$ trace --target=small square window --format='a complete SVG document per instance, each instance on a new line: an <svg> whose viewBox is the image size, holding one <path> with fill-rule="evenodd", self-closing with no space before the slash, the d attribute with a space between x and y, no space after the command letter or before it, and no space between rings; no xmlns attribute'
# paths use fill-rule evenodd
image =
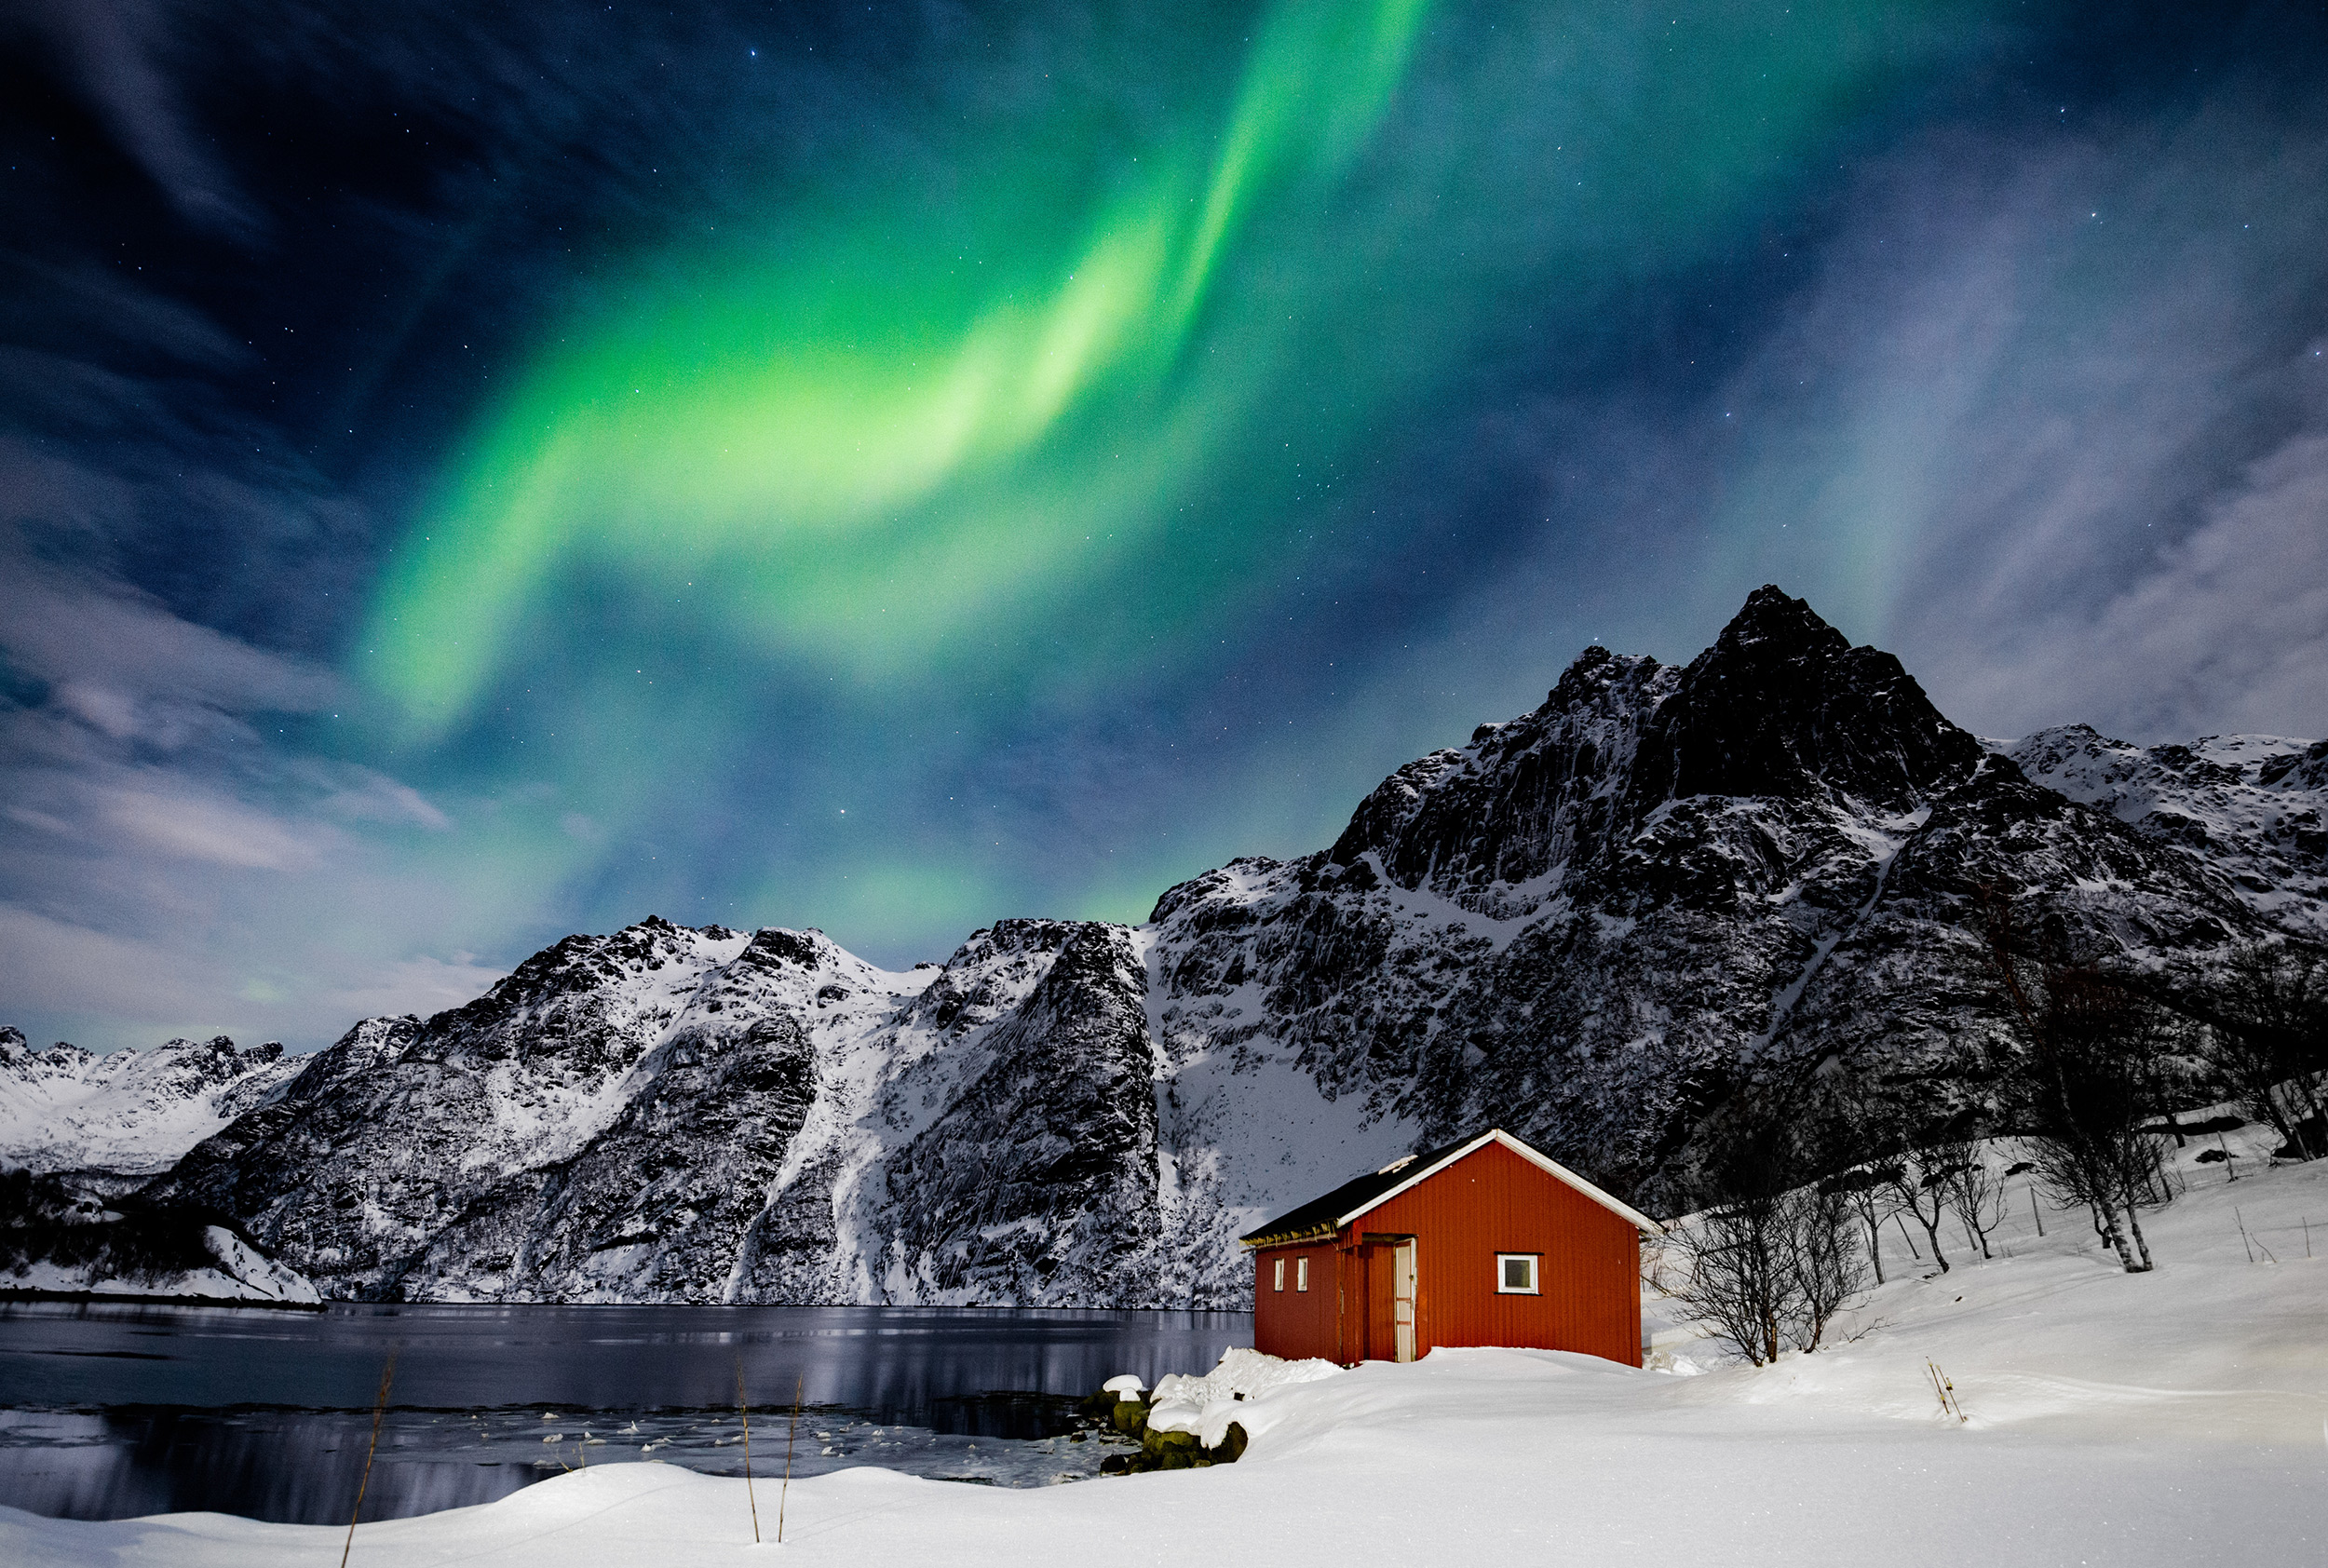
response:
<svg viewBox="0 0 2328 1568"><path fill-rule="evenodd" d="M1285 1260L1280 1257L1274 1262L1274 1290L1281 1292L1285 1287Z"/></svg>
<svg viewBox="0 0 2328 1568"><path fill-rule="evenodd" d="M1538 1254L1498 1253L1496 1257L1497 1293L1540 1294L1537 1277Z"/></svg>
<svg viewBox="0 0 2328 1568"><path fill-rule="evenodd" d="M1306 1255L1296 1259L1296 1291L1306 1291L1308 1288L1309 1259Z"/></svg>

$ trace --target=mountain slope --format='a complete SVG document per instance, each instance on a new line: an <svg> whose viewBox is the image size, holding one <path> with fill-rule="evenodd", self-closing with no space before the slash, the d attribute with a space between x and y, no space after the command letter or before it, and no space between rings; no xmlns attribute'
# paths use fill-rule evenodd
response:
<svg viewBox="0 0 2328 1568"><path fill-rule="evenodd" d="M1296 860L1242 859L1167 891L1142 927L1025 919L974 933L945 964L887 975L811 933L691 931L653 919L610 937L568 938L467 1007L427 1020L367 1020L279 1092L193 1151L154 1196L220 1210L332 1293L439 1299L995 1302L1103 1305L1241 1305L1251 1288L1233 1237L1261 1218L1413 1146L1497 1122L1613 1187L1652 1202L1705 1113L1746 1080L1832 1064L1879 1092L1945 1108L1983 1100L2001 1023L1983 975L1972 897L1984 885L2020 893L2064 939L2195 986L2236 942L2328 930L2328 746L2230 739L2141 751L2082 731L2051 731L1999 754L1945 719L1890 655L1851 645L1800 602L1766 588L1685 669L1589 648L1535 711L1401 768L1367 797L1333 847Z"/></svg>
<svg viewBox="0 0 2328 1568"><path fill-rule="evenodd" d="M202 1043L176 1038L155 1049L95 1054L62 1042L36 1053L15 1028L0 1027L0 1159L43 1172L90 1169L139 1176L165 1170L192 1147L257 1104L305 1065L273 1042L243 1049L223 1035Z"/></svg>

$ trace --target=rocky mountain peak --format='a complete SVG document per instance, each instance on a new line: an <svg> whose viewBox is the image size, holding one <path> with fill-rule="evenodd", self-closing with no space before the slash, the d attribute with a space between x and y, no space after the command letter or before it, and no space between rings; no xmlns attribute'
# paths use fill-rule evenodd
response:
<svg viewBox="0 0 2328 1568"><path fill-rule="evenodd" d="M1755 796L1782 800L1844 795L1882 810L1903 811L1966 778L1983 754L1978 740L1942 715L1895 656L1872 647L1856 647L1801 601L1767 585L1754 592L1712 645L1689 665L1644 728L1631 782L1636 819L1665 802L1698 796Z"/></svg>
<svg viewBox="0 0 2328 1568"><path fill-rule="evenodd" d="M1597 854L1611 822L1609 809L1626 777L1644 722L1671 690L1675 672L1647 656L1621 656L1593 644L1573 662L1538 709L1509 723L1482 726L1465 748L1441 750L1401 767L1366 798L1326 858L1349 868L1373 852L1396 885L1412 889L1428 884L1465 902L1501 908L1512 900L1493 887L1532 882L1578 855Z"/></svg>
<svg viewBox="0 0 2328 1568"><path fill-rule="evenodd" d="M1607 864L1643 823L1669 801L1715 796L1803 801L1848 798L1883 813L1905 812L1967 777L1983 753L1978 740L1942 717L1893 656L1851 642L1802 601L1770 585L1754 590L1711 647L1683 669L1590 645L1566 669L1540 709L1508 723L1481 726L1466 748L1437 751L1398 769L1362 803L1327 858L1347 867L1374 853L1398 886L1429 886L1483 912L1506 914L1535 906L1553 891L1504 891L1567 869Z"/></svg>
<svg viewBox="0 0 2328 1568"><path fill-rule="evenodd" d="M1728 624L1723 629L1709 653L1739 657L1753 650L1774 648L1779 657L1793 657L1807 653L1822 653L1831 656L1849 651L1849 640L1812 610L1807 601L1791 597L1776 585L1764 585L1753 591Z"/></svg>
<svg viewBox="0 0 2328 1568"><path fill-rule="evenodd" d="M1597 701L1614 684L1629 677L1653 673L1659 667L1657 660L1646 656L1621 656L1596 642L1586 647L1561 676L1537 715L1578 709Z"/></svg>
<svg viewBox="0 0 2328 1568"><path fill-rule="evenodd" d="M152 1049L123 1049L101 1055L61 1041L42 1051L29 1050L20 1030L0 1026L0 1156L47 1171L95 1167L126 1173L157 1169L269 1094L305 1064L286 1058L278 1041L244 1048L222 1034L201 1043L179 1037Z"/></svg>
<svg viewBox="0 0 2328 1568"><path fill-rule="evenodd" d="M1935 1120L1988 1115L1996 1053L2010 1047L1979 931L1979 889L2018 889L2036 928L2181 987L2199 982L2236 942L2328 937L2328 745L2252 735L2145 748L2075 726L1987 752L1941 715L1891 656L1851 643L1798 600L1766 587L1686 668L1587 647L1538 707L1396 769L1360 806L1333 849L1287 860L1239 858L1165 892L1146 927L1023 918L973 931L944 966L886 974L811 931L690 929L655 919L608 936L573 937L520 966L487 999L434 1018L369 1020L277 1088L257 1074L230 1091L247 1106L147 1195L226 1214L334 1295L449 1300L898 1302L1237 1307L1248 1303L1252 1268L1234 1237L1333 1181L1480 1125L1501 1125L1652 1209L1712 1109L1739 1086L1843 1078ZM25 1117L48 1127L89 1075L75 1068ZM210 1096L183 1123L217 1127L232 1106Z"/></svg>

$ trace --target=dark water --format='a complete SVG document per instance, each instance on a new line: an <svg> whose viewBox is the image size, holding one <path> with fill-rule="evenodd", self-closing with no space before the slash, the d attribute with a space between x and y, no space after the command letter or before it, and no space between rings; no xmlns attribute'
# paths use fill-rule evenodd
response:
<svg viewBox="0 0 2328 1568"><path fill-rule="evenodd" d="M736 1404L738 1366L751 1406L753 1473L781 1468L796 1384L804 1409L792 1458L796 1475L870 1462L931 1476L1007 1485L1042 1484L1092 1474L1111 1447L1073 1415L1073 1402L1113 1374L1207 1371L1227 1346L1252 1343L1249 1314L954 1308L626 1307L341 1305L320 1314L224 1308L59 1304L0 1304L0 1503L51 1516L99 1519L202 1509L291 1522L345 1522L362 1476L381 1366L393 1349L397 1372L362 1515L385 1519L490 1501L575 1465L659 1460L723 1475L742 1473L742 1428Z"/></svg>

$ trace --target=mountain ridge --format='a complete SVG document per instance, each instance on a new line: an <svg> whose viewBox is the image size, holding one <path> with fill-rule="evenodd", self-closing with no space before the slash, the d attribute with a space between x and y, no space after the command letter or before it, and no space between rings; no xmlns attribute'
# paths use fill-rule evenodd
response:
<svg viewBox="0 0 2328 1568"><path fill-rule="evenodd" d="M430 1019L369 1020L183 1159L150 1195L226 1214L332 1294L405 1299L813 1301L1236 1306L1250 1297L1234 1236L1269 1212L1409 1150L1482 1124L1502 1124L1622 1194L1654 1195L1708 1110L1752 1078L1831 1063L1881 1093L1977 1113L2001 1033L1972 907L1983 885L2025 893L2059 934L2186 985L2241 940L2328 935L2328 745L2245 737L2142 750L2069 725L1996 749L1946 720L1893 656L1850 643L1801 602L1765 587L1687 666L1587 648L1534 710L1399 768L1360 804L1333 846L1289 861L1248 857L1167 889L1140 926L1035 919L996 922L936 966L885 973L812 932L692 930L659 920L553 944L474 1002Z"/></svg>

